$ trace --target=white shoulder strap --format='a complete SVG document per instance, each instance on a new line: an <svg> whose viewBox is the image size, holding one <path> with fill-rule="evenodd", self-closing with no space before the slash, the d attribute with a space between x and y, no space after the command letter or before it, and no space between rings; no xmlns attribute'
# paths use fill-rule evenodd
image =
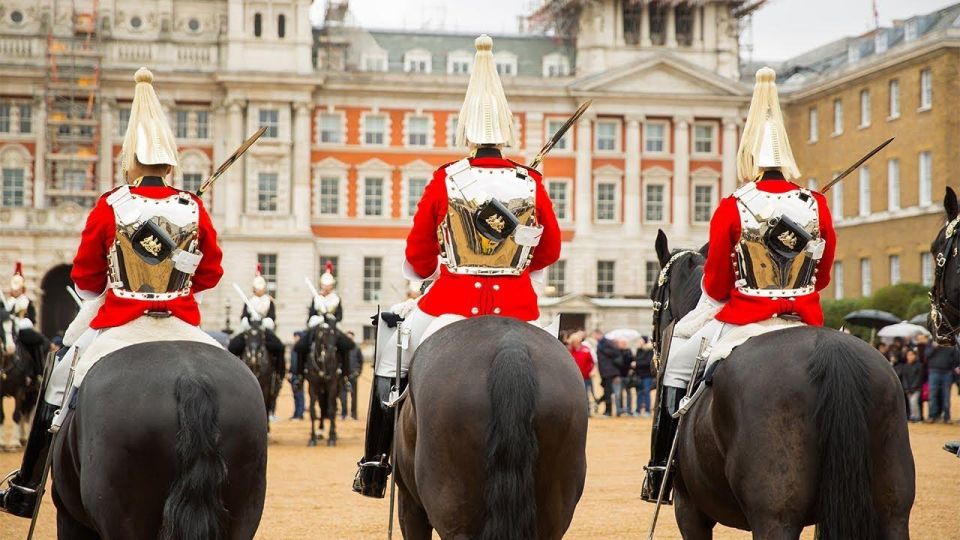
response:
<svg viewBox="0 0 960 540"><path fill-rule="evenodd" d="M118 223L122 226L127 226L133 224L139 219L141 212L140 205L136 204L134 197L128 185L123 185L117 189L107 197L107 204L113 208Z"/></svg>

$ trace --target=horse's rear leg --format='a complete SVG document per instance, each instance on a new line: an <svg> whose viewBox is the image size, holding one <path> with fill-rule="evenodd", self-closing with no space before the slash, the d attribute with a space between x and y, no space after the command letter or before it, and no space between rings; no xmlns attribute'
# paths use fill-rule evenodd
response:
<svg viewBox="0 0 960 540"><path fill-rule="evenodd" d="M713 529L716 522L698 510L684 493L678 488L675 495L675 514L678 525L684 540L712 540L713 536Z"/></svg>
<svg viewBox="0 0 960 540"><path fill-rule="evenodd" d="M398 476L397 481L398 505L398 514L401 531L404 540L431 540L433 529L425 510L417 504Z"/></svg>
<svg viewBox="0 0 960 540"><path fill-rule="evenodd" d="M94 531L72 517L61 502L55 488L52 491L52 497L55 503L57 519L57 538L60 540L100 540L101 537Z"/></svg>

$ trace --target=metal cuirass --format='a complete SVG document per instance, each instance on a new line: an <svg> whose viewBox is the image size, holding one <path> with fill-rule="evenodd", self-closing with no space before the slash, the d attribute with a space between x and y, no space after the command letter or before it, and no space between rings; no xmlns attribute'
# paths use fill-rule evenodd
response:
<svg viewBox="0 0 960 540"><path fill-rule="evenodd" d="M498 168L472 167L465 158L449 166L445 169L448 204L446 215L438 230L441 252L441 261L451 273L473 275L520 275L529 265L542 231L536 221L536 183L524 167Z"/></svg>
<svg viewBox="0 0 960 540"><path fill-rule="evenodd" d="M199 221L199 206L193 198L183 192L164 199L151 199L134 194L125 186L115 191L107 200L114 211L116 225L115 240L109 252L109 286L118 297L142 300L164 301L190 294L191 278L202 256L198 249Z"/></svg>
<svg viewBox="0 0 960 540"><path fill-rule="evenodd" d="M736 289L745 295L778 298L789 298L814 292L816 267L824 252L825 243L820 234L817 201L809 190L803 189L782 193L761 192L752 181L735 192L741 227L740 238L735 247Z"/></svg>

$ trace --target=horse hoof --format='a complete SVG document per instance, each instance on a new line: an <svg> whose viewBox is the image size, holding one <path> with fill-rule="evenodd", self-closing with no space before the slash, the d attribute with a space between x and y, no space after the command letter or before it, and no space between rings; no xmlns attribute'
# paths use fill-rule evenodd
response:
<svg viewBox="0 0 960 540"><path fill-rule="evenodd" d="M327 441L327 446L330 447L335 447L336 445L336 440L332 439L331 439Z"/></svg>
<svg viewBox="0 0 960 540"><path fill-rule="evenodd" d="M309 447L313 447L317 446L317 441L313 439L312 439L308 441L307 446Z"/></svg>

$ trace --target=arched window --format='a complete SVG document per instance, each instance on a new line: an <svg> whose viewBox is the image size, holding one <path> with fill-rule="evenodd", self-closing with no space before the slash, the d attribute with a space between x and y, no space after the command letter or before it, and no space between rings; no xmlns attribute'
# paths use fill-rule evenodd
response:
<svg viewBox="0 0 960 540"><path fill-rule="evenodd" d="M255 37L261 37L262 31L262 16L259 12L254 15L254 33Z"/></svg>
<svg viewBox="0 0 960 540"><path fill-rule="evenodd" d="M281 13L278 17L278 37L282 39L285 37L285 15Z"/></svg>

